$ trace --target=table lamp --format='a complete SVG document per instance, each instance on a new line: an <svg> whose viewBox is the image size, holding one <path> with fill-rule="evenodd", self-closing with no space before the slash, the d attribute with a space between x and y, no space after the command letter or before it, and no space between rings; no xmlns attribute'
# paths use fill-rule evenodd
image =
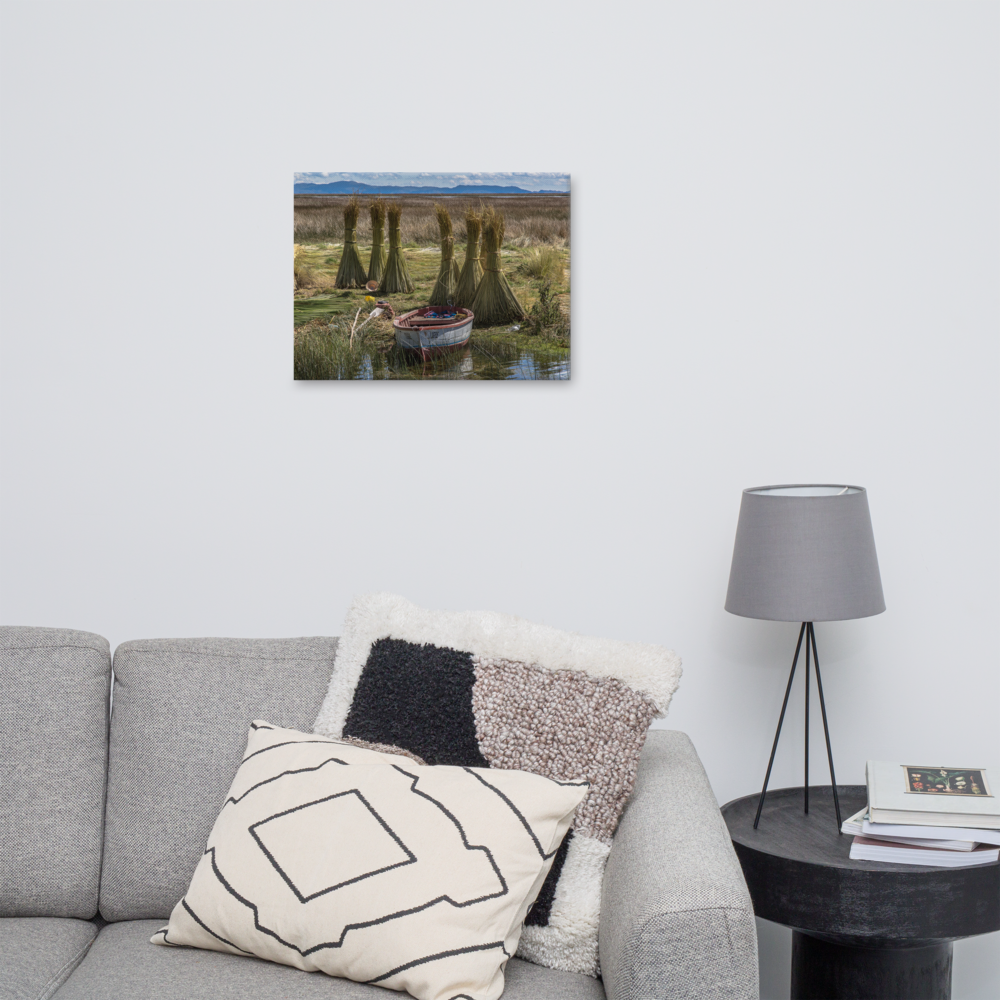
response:
<svg viewBox="0 0 1000 1000"><path fill-rule="evenodd" d="M758 825L800 651L805 640L805 751L804 812L809 812L809 694L810 660L814 666L823 722L838 832L842 822L814 628L815 622L855 619L880 614L885 608L866 492L862 487L842 485L787 485L752 488L743 491L725 609L733 614L756 619L802 622L753 827Z"/></svg>

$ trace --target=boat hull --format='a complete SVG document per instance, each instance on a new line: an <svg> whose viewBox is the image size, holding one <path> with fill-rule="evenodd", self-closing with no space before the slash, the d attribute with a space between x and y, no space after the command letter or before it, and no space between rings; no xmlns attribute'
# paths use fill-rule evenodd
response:
<svg viewBox="0 0 1000 1000"><path fill-rule="evenodd" d="M467 345L471 334L474 317L470 310L462 310L454 323L428 321L424 321L423 315L431 310L421 309L404 314L393 321L396 342L401 348L418 353L424 358L430 357L455 350Z"/></svg>

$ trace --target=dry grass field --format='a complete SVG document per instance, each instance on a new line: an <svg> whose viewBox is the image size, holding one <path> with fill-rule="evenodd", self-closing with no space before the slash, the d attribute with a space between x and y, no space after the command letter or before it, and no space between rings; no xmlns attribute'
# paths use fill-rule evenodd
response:
<svg viewBox="0 0 1000 1000"><path fill-rule="evenodd" d="M504 215L506 224L505 246L525 247L543 244L560 247L568 245L570 238L570 197L566 195L489 195L487 200ZM434 210L435 202L446 205L452 218L457 250L463 245L466 237L464 218L467 206L479 207L481 201L467 196L406 194L388 200L398 200L403 206L401 233L403 245L438 244L439 232ZM294 242L301 244L337 242L344 239L343 208L349 195L306 195L296 194L294 198ZM362 209L357 232L359 244L371 244L371 228L366 196L360 196Z"/></svg>

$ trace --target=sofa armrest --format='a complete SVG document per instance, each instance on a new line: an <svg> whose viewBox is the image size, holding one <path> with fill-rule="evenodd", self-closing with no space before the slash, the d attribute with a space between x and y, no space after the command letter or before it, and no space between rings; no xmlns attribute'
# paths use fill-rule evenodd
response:
<svg viewBox="0 0 1000 1000"><path fill-rule="evenodd" d="M651 730L643 750L634 791L623 814L610 852L603 884L598 951L608 1000L681 1000L759 997L756 930L751 900L727 830L702 765L689 738L679 731Z"/></svg>

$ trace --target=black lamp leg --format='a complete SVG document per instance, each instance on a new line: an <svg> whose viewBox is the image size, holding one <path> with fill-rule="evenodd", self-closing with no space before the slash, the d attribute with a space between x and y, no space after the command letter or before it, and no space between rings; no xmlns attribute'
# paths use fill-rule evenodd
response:
<svg viewBox="0 0 1000 1000"><path fill-rule="evenodd" d="M760 796L754 821L753 828L757 829L772 768L773 762L788 701L791 687L802 643L806 630L806 624L804 621L801 627L781 710L762 789Z"/></svg>
<svg viewBox="0 0 1000 1000"><path fill-rule="evenodd" d="M808 815L809 811L809 720L810 698L810 643L809 638L812 628L812 623L806 623L806 653L805 676L805 718L804 741L804 813Z"/></svg>
<svg viewBox="0 0 1000 1000"><path fill-rule="evenodd" d="M841 832L842 822L833 758L822 685L813 623L809 622L808 627L808 636L812 649L823 722L829 765L833 797L836 814L838 836Z"/></svg>

